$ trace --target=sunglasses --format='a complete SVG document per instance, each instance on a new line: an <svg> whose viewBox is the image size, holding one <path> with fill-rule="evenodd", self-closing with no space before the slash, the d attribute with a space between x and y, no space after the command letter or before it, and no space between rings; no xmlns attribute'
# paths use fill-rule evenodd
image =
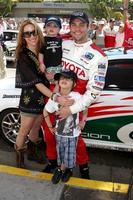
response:
<svg viewBox="0 0 133 200"><path fill-rule="evenodd" d="M38 34L38 32L34 30L33 31L29 32L31 31L23 32L23 37L26 38L30 38L32 36L37 36Z"/></svg>

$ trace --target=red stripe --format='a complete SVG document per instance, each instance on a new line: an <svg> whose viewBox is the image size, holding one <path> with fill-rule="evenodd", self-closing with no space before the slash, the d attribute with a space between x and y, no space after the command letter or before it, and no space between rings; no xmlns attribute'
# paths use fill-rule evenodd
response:
<svg viewBox="0 0 133 200"><path fill-rule="evenodd" d="M96 50L104 56L106 56L106 54L101 50L103 49L100 49L97 45L93 43L93 44L90 45L92 48Z"/></svg>
<svg viewBox="0 0 133 200"><path fill-rule="evenodd" d="M127 97L120 100L133 100L133 96L129 97Z"/></svg>
<svg viewBox="0 0 133 200"><path fill-rule="evenodd" d="M116 115L114 114L118 114L122 113L120 114L124 113L122 114L127 113L133 113L133 110L124 110L124 107L131 107L129 106L103 106L99 107L90 107L88 110L88 115L89 117L100 116L108 115L112 114ZM122 110L115 110L113 109L116 108L122 108ZM108 110L109 109L113 108L112 109L114 110Z"/></svg>

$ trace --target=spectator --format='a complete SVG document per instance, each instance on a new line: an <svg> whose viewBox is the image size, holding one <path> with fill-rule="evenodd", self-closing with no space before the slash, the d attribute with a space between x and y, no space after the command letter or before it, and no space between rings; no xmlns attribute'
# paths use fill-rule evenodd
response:
<svg viewBox="0 0 133 200"><path fill-rule="evenodd" d="M115 47L122 47L123 46L124 38L124 23L121 22L119 25L119 28L117 33L116 34L116 41L115 44L116 42Z"/></svg>
<svg viewBox="0 0 133 200"><path fill-rule="evenodd" d="M91 40L92 39L93 42L95 42L96 38L97 22L96 20L93 20L90 25L90 27L88 32L88 36Z"/></svg>
<svg viewBox="0 0 133 200"><path fill-rule="evenodd" d="M133 46L133 28L129 22L129 15L126 11L125 18L124 32L125 34L123 46L125 47L128 47Z"/></svg>
<svg viewBox="0 0 133 200"><path fill-rule="evenodd" d="M96 31L96 42L95 40L96 45L100 47L101 48L105 47L104 46L104 27L105 23L104 20L100 20L98 23L98 27Z"/></svg>
<svg viewBox="0 0 133 200"><path fill-rule="evenodd" d="M111 47L115 47L116 37L117 29L116 31L115 24L115 19L113 18L112 17L109 21L109 26L104 29L104 33L105 37L104 40L105 44L105 48Z"/></svg>

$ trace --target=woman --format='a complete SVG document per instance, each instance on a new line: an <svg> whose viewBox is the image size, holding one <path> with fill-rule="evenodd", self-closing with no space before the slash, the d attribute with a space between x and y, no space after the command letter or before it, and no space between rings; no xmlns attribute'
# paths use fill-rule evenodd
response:
<svg viewBox="0 0 133 200"><path fill-rule="evenodd" d="M17 64L16 73L16 87L22 88L19 106L21 118L21 122L20 129L17 136L16 141L15 147L17 158L16 162L18 167L24 168L24 153L27 149L26 140L28 136L29 141L28 145L33 154L35 151L34 146L38 145L38 138L39 140L38 133L41 125L42 119L42 114L44 106L44 96L51 97L52 93L48 88L49 84L46 78L39 71L38 54L43 43L43 37L42 32L38 25L37 25L35 21L27 19L28 20L23 21L20 27L18 35L18 39L16 51Z"/></svg>

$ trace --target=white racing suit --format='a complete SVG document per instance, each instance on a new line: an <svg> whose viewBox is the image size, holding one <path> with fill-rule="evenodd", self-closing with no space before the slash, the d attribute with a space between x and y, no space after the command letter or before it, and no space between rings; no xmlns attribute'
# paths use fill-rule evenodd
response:
<svg viewBox="0 0 133 200"><path fill-rule="evenodd" d="M78 76L78 80L76 86L75 85L74 91L76 91L83 95L81 99L77 100L75 104L70 107L72 114L76 113L85 109L85 108L90 106L90 104L94 102L100 94L104 86L106 70L107 68L107 63L108 63L106 55L97 47L90 41L89 41L84 44L76 44L72 41L67 40L62 43L63 49L63 57L62 59L63 69L67 69L74 70L77 74ZM47 147L46 150L46 154L48 159L51 164L56 161L57 156L56 153L56 146L55 137L50 131L46 124L47 123L42 124L45 129L45 139ZM86 151L86 146L81 134L80 134L77 145L76 154L76 159L77 163L82 171L87 169L87 164L89 159L87 149ZM55 119L54 115L50 115L50 119L53 125L55 120Z"/></svg>
<svg viewBox="0 0 133 200"><path fill-rule="evenodd" d="M72 70L76 73L77 73L78 79L76 86L73 91L76 91L83 95L81 99L79 100L73 105L70 108L72 114L82 111L88 107L94 102L95 102L101 93L103 89L105 82L105 77L108 64L108 60L107 57L102 50L98 48L94 43L93 45L91 39L87 42L82 44L77 44L73 41L71 40L69 41L64 41L62 46L63 48L63 56L62 61L63 69L67 69Z"/></svg>

